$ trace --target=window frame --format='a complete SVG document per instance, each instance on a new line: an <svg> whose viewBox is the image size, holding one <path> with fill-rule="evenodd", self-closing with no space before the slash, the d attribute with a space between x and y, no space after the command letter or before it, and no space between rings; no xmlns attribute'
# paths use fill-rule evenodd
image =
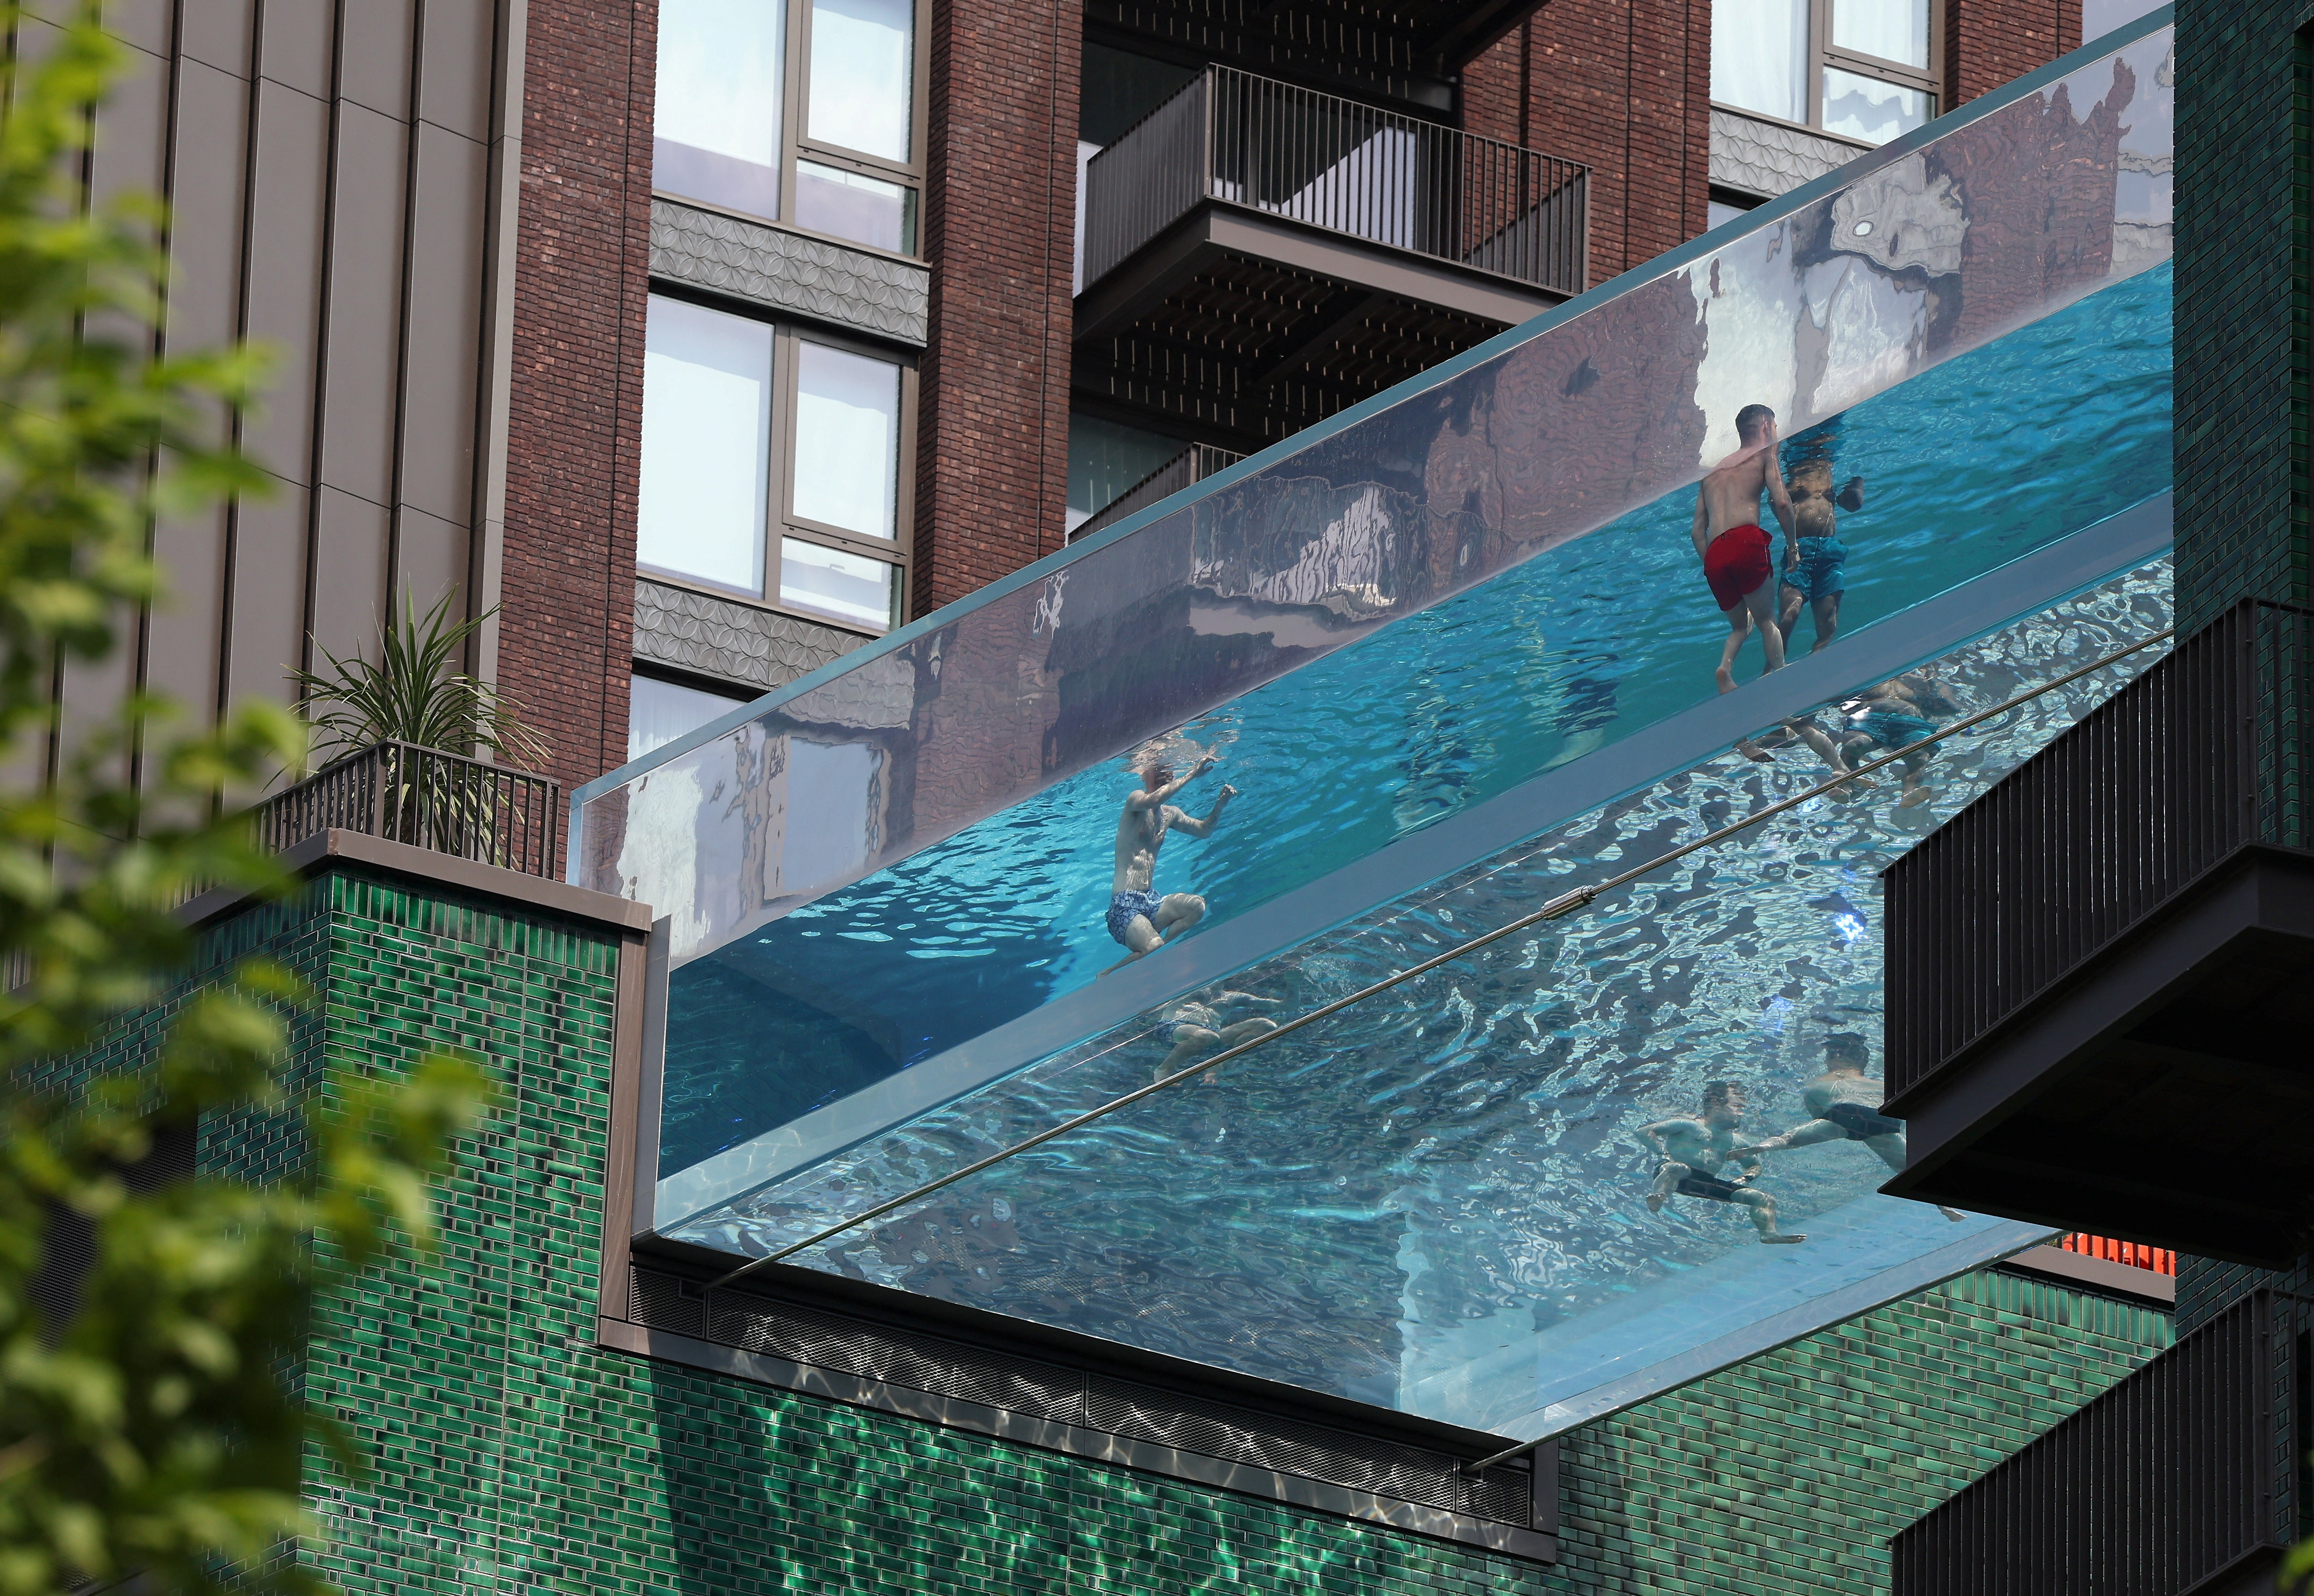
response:
<svg viewBox="0 0 2314 1596"><path fill-rule="evenodd" d="M1944 78L1945 0L1927 0L1928 62L1925 67L1915 67L1833 45L1833 9L1840 0L1810 0L1809 36L1813 63L1807 84L1808 125L1812 130L1839 138L1824 127L1824 71L1829 66L1924 93L1930 101L1929 119L1932 120L1947 108Z"/></svg>
<svg viewBox="0 0 2314 1596"><path fill-rule="evenodd" d="M656 582L707 594L858 636L863 630L860 623L780 601L781 539L790 537L892 566L899 571L894 617L867 636L880 637L905 623L914 596L914 523L919 370L914 353L824 326L653 280L649 293L767 325L773 332L772 412L764 526L764 592L755 593L637 560L636 571ZM797 345L807 340L895 366L899 371L893 537L888 540L803 518L792 512L800 358Z"/></svg>
<svg viewBox="0 0 2314 1596"><path fill-rule="evenodd" d="M720 201L657 187L655 171L652 193L677 202L772 225L883 257L919 263L923 260L929 83L927 31L931 18L928 0L912 0L909 129L910 162L895 162L808 137L809 55L813 0L785 0L782 69L778 192L779 217L766 217ZM796 221L797 163L799 159L900 185L914 195L913 249L896 251L806 227Z"/></svg>
<svg viewBox="0 0 2314 1596"><path fill-rule="evenodd" d="M1930 103L1930 119L1950 108L1946 84L1946 0L1929 0L1927 68L1917 68L1832 44L1833 9L1839 0L1808 0L1808 57L1805 84L1806 119L1797 122L1730 101L1712 100L1712 106L1750 119L1803 130L1816 136L1868 148L1852 136L1831 131L1824 126L1823 74L1826 67L1842 70L1927 93Z"/></svg>

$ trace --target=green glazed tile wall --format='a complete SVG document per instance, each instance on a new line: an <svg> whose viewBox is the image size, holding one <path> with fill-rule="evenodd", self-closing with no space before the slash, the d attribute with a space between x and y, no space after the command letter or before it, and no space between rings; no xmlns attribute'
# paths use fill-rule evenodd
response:
<svg viewBox="0 0 2314 1596"><path fill-rule="evenodd" d="M1866 1592L1885 1589L1885 1536L2167 1344L2167 1316L2003 1276L1975 1276L1883 1309L1591 1427L1566 1443L1564 1565L1550 1569L596 1349L591 1345L616 948L607 936L538 915L343 874L314 881L292 903L245 914L211 933L207 969L260 948L305 971L322 994L322 1013L301 1024L299 1091L314 1090L322 1059L357 1070L400 1071L428 1046L455 1046L492 1062L508 1094L503 1110L462 1146L442 1191L443 1247L435 1259L369 1276L344 1300L320 1304L304 1381L313 1401L359 1432L377 1461L370 1478L349 1482L316 1454L308 1473L328 1537L304 1556L349 1592L440 1596L454 1591L729 1593L1340 1592L1364 1596L1616 1592ZM208 1167L278 1171L297 1155L286 1121L252 1118L208 1130ZM102 1055L126 1061L155 1034L149 1018L122 1027Z"/></svg>

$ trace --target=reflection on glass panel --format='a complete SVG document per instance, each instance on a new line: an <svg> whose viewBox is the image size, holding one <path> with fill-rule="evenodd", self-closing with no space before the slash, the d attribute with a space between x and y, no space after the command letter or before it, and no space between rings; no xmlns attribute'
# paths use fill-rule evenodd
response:
<svg viewBox="0 0 2314 1596"><path fill-rule="evenodd" d="M911 159L913 0L812 0L808 137L891 161Z"/></svg>
<svg viewBox="0 0 2314 1596"><path fill-rule="evenodd" d="M1082 415L1072 415L1070 423L1067 525L1071 531L1187 448L1185 442L1121 424Z"/></svg>
<svg viewBox="0 0 2314 1596"><path fill-rule="evenodd" d="M799 516L852 532L885 538L896 537L900 370L897 365L805 340L800 343L792 510Z"/></svg>
<svg viewBox="0 0 2314 1596"><path fill-rule="evenodd" d="M715 720L746 701L638 674L631 678L628 757L631 760Z"/></svg>
<svg viewBox="0 0 2314 1596"><path fill-rule="evenodd" d="M1880 145L1923 125L1934 115L1934 98L1921 90L1905 87L1828 66L1824 71L1824 126L1827 131Z"/></svg>
<svg viewBox="0 0 2314 1596"><path fill-rule="evenodd" d="M905 186L808 162L797 162L796 223L808 229L899 253L914 252L916 191Z"/></svg>
<svg viewBox="0 0 2314 1596"><path fill-rule="evenodd" d="M1806 114L1805 60L1808 47L1807 0L1748 0L1748 4L1716 5L1713 10L1710 96L1713 100L1789 121L1804 121Z"/></svg>
<svg viewBox="0 0 2314 1596"><path fill-rule="evenodd" d="M798 539L782 538L779 598L783 604L849 624L880 631L894 624L899 588L898 569L890 564Z"/></svg>
<svg viewBox="0 0 2314 1596"><path fill-rule="evenodd" d="M637 557L642 565L758 595L762 593L771 424L773 330L764 323L656 295L649 301Z"/></svg>
<svg viewBox="0 0 2314 1596"><path fill-rule="evenodd" d="M663 0L659 21L653 187L774 219L779 214L779 140L784 0Z"/></svg>
<svg viewBox="0 0 2314 1596"><path fill-rule="evenodd" d="M1852 50L1905 65L1925 68L1929 60L1929 0L1834 0L1832 41L1836 48Z"/></svg>

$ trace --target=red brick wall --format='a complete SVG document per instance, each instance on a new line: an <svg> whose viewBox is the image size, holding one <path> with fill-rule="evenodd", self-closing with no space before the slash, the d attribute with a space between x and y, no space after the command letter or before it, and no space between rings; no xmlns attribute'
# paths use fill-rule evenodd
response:
<svg viewBox="0 0 2314 1596"><path fill-rule="evenodd" d="M650 129L658 0L529 0L499 680L552 744L552 772L568 784L588 780L626 759L643 338L647 304Z"/></svg>
<svg viewBox="0 0 2314 1596"><path fill-rule="evenodd" d="M1590 165L1591 282L1595 285L1704 231L1707 204L1710 0L1551 0L1522 26L1464 70L1464 123L1470 129Z"/></svg>
<svg viewBox="0 0 2314 1596"><path fill-rule="evenodd" d="M937 0L932 8L925 253L933 267L929 343L922 368L914 613L925 613L1059 547L1064 539L1074 194L1082 11L1061 0Z"/></svg>
<svg viewBox="0 0 2314 1596"><path fill-rule="evenodd" d="M1946 79L1951 109L2050 62L2080 45L2081 0L1946 0Z"/></svg>

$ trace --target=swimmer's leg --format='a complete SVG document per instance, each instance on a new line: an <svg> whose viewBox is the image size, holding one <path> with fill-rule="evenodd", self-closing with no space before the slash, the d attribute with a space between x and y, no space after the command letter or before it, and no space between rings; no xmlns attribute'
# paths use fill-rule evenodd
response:
<svg viewBox="0 0 2314 1596"><path fill-rule="evenodd" d="M1778 1210L1774 1199L1767 1193L1755 1189L1746 1189L1737 1193L1736 1200L1749 1208L1761 1241L1765 1244L1797 1244L1806 1241L1805 1233L1783 1233L1777 1229Z"/></svg>
<svg viewBox="0 0 2314 1596"><path fill-rule="evenodd" d="M1806 599L1803 589L1792 582L1788 575L1780 586L1780 604L1778 618L1780 627L1788 637Z"/></svg>
<svg viewBox="0 0 2314 1596"><path fill-rule="evenodd" d="M1159 1077L1170 1075L1187 1066L1193 1059L1211 1050L1221 1038L1211 1029L1182 1023L1172 1029L1174 1045L1158 1067Z"/></svg>
<svg viewBox="0 0 2314 1596"><path fill-rule="evenodd" d="M1923 784L1921 779L1929 762L1929 755L1923 752L1918 754L1907 753L1900 763L1903 790L1896 807L1904 808L1915 807L1930 802L1936 794Z"/></svg>
<svg viewBox="0 0 2314 1596"><path fill-rule="evenodd" d="M1674 1161L1666 1161L1660 1168L1644 1201L1650 1212L1660 1212L1667 1201L1674 1194L1678 1183L1691 1172L1689 1166Z"/></svg>
<svg viewBox="0 0 2314 1596"><path fill-rule="evenodd" d="M1901 1172L1905 1166L1908 1154L1906 1138L1903 1133L1891 1133L1867 1138L1867 1144L1893 1172ZM1958 1222L1965 1217L1962 1212L1942 1204L1937 1204L1938 1212L1949 1221Z"/></svg>
<svg viewBox="0 0 2314 1596"><path fill-rule="evenodd" d="M1744 604L1740 604L1726 613L1730 623L1730 633L1725 643L1721 658L1715 673L1718 689L1722 693L1732 692L1736 684L1733 668L1738 651L1751 630L1751 618Z"/></svg>
<svg viewBox="0 0 2314 1596"><path fill-rule="evenodd" d="M1777 622L1775 588L1775 580L1772 577L1745 596L1742 608L1748 610L1759 625L1766 657L1765 671L1770 672L1781 668L1785 663L1784 635Z"/></svg>
<svg viewBox="0 0 2314 1596"><path fill-rule="evenodd" d="M1224 1049L1234 1047L1255 1037L1277 1029L1277 1022L1267 1018L1257 1017L1234 1023L1223 1028L1214 1039ZM1218 1079L1220 1070L1206 1071L1199 1084L1212 1084Z"/></svg>
<svg viewBox="0 0 2314 1596"><path fill-rule="evenodd" d="M1811 607L1815 622L1815 638L1811 652L1822 649L1837 636L1841 592L1835 592L1813 601ZM1789 623L1788 620L1786 630L1788 634Z"/></svg>
<svg viewBox="0 0 2314 1596"><path fill-rule="evenodd" d="M1125 944L1130 950L1126 957L1100 971L1098 975L1103 976L1141 958L1162 945L1163 937L1147 915L1137 914L1126 925ZM1162 915L1164 906L1161 904L1159 912Z"/></svg>
<svg viewBox="0 0 2314 1596"><path fill-rule="evenodd" d="M1206 903L1201 896L1188 894L1172 894L1164 897L1159 904L1153 916L1154 930L1161 939L1169 939L1195 926L1206 913Z"/></svg>

